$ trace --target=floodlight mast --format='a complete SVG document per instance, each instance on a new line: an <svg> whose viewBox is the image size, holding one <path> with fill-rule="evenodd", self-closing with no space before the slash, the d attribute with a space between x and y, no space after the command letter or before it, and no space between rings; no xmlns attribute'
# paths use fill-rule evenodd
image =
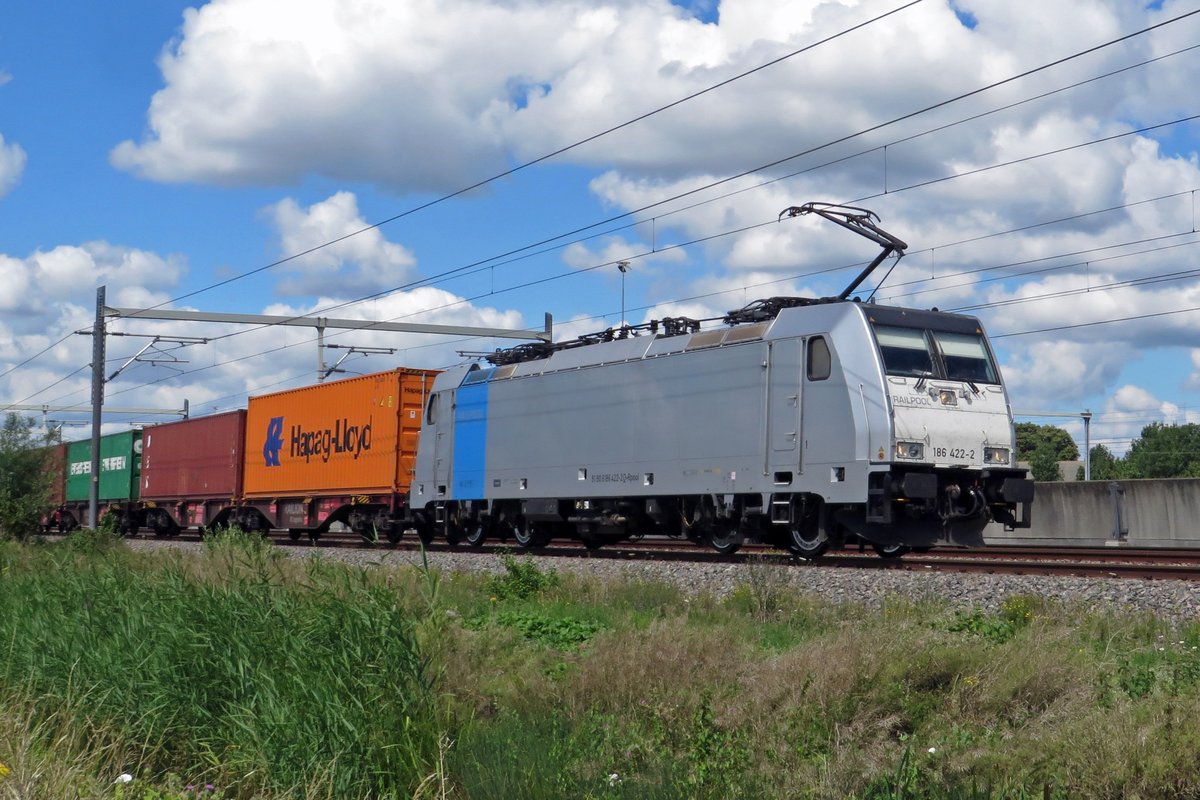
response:
<svg viewBox="0 0 1200 800"><path fill-rule="evenodd" d="M814 213L856 233L874 242L884 249L838 296L837 300L846 300L871 273L889 256L896 252L898 263L908 246L906 242L878 227L879 218L875 213L863 208L816 202L810 202L803 205L789 207L779 214L779 218L801 216L810 213Z"/></svg>

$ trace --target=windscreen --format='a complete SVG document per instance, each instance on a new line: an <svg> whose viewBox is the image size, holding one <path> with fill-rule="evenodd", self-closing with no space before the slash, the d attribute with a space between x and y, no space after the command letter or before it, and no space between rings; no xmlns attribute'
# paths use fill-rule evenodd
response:
<svg viewBox="0 0 1200 800"><path fill-rule="evenodd" d="M994 384L999 383L998 374L982 335L881 325L874 325L874 331L887 374L908 377L924 377Z"/></svg>
<svg viewBox="0 0 1200 800"><path fill-rule="evenodd" d="M925 332L918 329L883 326L875 326L875 332L887 374L892 375L915 377L935 377L933 358Z"/></svg>
<svg viewBox="0 0 1200 800"><path fill-rule="evenodd" d="M999 383L998 379L987 349L981 336L975 335L934 331L933 336L940 352L945 369L945 375L948 379L987 383Z"/></svg>

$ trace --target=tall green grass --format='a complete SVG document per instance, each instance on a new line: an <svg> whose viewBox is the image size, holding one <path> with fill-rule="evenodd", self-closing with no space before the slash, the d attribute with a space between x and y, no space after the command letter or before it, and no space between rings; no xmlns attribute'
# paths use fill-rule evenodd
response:
<svg viewBox="0 0 1200 800"><path fill-rule="evenodd" d="M274 552L248 541L244 547L226 543L205 564L219 575L201 574L177 558L151 567L119 546L0 549L0 686L22 689L40 716L70 710L98 748L114 741L135 749L133 766L150 775L172 773L234 789L242 796L265 790L288 796L366 797L408 796L437 763L438 733L427 665L417 644L417 622L392 588L362 571L332 568L314 561L298 574L289 574Z"/></svg>
<svg viewBox="0 0 1200 800"><path fill-rule="evenodd" d="M436 798L464 800L531 798L959 800L1200 797L1200 626L1058 605L1024 594L1001 599L994 610L891 598L880 609L797 594L787 571L763 562L725 597L686 593L662 583L595 580L549 570L542 562L501 558L495 575L444 575L426 566L360 569L323 561L292 561L258 538L226 532L212 538L198 557L140 556L105 535L76 536L64 546L0 545L0 761L12 770L0 779L0 799L197 800L187 786L215 785L212 800ZM121 771L137 776L126 788L111 782Z"/></svg>

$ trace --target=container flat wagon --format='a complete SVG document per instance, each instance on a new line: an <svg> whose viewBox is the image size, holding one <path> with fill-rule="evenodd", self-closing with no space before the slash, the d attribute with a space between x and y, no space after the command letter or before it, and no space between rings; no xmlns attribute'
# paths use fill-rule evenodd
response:
<svg viewBox="0 0 1200 800"><path fill-rule="evenodd" d="M136 533L140 519L138 496L141 468L141 451L142 431L130 430L100 437L99 445L98 511L102 520L105 514L112 514L121 533ZM90 492L92 480L91 465L92 455L91 444L90 440L68 443L66 453L65 486L65 501L58 510L58 527L63 530L71 530L83 526L95 527L89 516Z"/></svg>
<svg viewBox="0 0 1200 800"><path fill-rule="evenodd" d="M221 522L238 525L247 530L287 529L294 539L306 535L314 539L337 523L369 539L384 536L393 541L400 537L413 475L423 408L437 371L404 368L249 398L246 416L242 500Z"/></svg>
<svg viewBox="0 0 1200 800"><path fill-rule="evenodd" d="M241 495L246 412L240 409L232 412L156 425L143 430L141 481L141 525L160 535L174 535L185 529L206 530L236 506Z"/></svg>

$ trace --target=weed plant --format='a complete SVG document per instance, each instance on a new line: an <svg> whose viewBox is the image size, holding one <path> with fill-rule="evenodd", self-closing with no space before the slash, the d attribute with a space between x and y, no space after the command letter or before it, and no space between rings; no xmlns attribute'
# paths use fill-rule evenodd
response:
<svg viewBox="0 0 1200 800"><path fill-rule="evenodd" d="M258 538L231 531L214 536L198 560L132 554L116 538L82 537L61 546L0 545L0 765L0 799L82 797L128 800L327 798L777 798L875 800L1200 797L1200 628L1145 616L1101 615L1020 595L1003 599L994 610L890 599L881 608L826 603L794 592L785 569L763 561L727 597L687 594L661 583L587 580L507 556L494 576L443 575L427 565L394 571L285 559ZM130 784L112 783L123 772L134 776Z"/></svg>

